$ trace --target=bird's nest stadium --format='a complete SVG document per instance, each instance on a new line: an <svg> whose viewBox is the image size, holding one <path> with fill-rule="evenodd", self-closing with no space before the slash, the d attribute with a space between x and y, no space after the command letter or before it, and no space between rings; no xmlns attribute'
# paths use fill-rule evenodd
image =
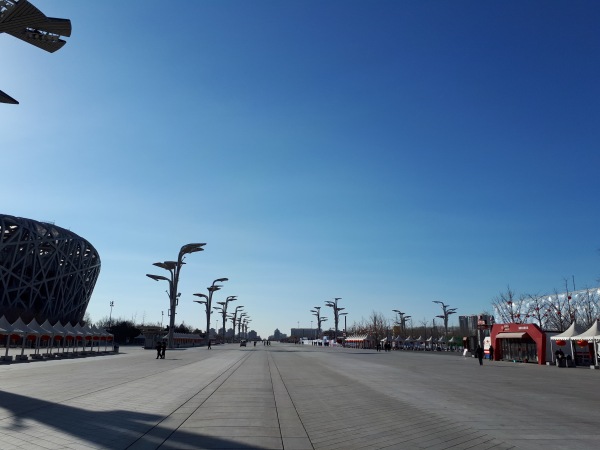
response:
<svg viewBox="0 0 600 450"><path fill-rule="evenodd" d="M89 242L72 232L52 224L29 219L0 214L0 314L12 322L19 318L26 322L35 319L40 323L49 320L52 324L57 321L77 323L82 321L100 271L101 264L98 252Z"/></svg>

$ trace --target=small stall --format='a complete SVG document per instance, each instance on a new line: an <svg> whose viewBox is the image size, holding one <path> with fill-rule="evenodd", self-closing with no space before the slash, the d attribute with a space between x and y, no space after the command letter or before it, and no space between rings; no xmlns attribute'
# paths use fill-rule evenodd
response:
<svg viewBox="0 0 600 450"><path fill-rule="evenodd" d="M536 363L542 365L546 363L546 337L544 332L535 324L520 324L510 323L508 324L496 324L492 326L491 335L491 340L492 344L495 349L494 356L494 360L507 360L515 362L525 362Z"/></svg>

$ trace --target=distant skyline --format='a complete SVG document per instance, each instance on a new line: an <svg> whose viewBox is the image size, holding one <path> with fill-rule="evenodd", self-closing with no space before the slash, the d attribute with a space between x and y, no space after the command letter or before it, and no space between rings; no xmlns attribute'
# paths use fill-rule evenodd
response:
<svg viewBox="0 0 600 450"><path fill-rule="evenodd" d="M20 105L0 104L2 164L0 213L57 223L90 241L99 252L103 267L88 309L93 321L112 315L147 323L168 323L166 285L144 275L162 272L151 263L175 259L182 244L206 241L205 251L188 256L182 270L177 321L205 330L204 310L192 301L217 278L228 277L215 302L234 294L252 319L250 327L263 337L312 324L311 308L319 305L333 326L332 310L323 304L337 296L348 315L348 325L377 311L393 319L397 308L419 321L440 315L438 300L457 308L456 316L491 311L491 300L509 286L518 294L559 292L574 277L577 290L600 285L598 182L600 127L600 3L596 1L565 2L303 1L176 1L134 0L118 3L31 0L45 15L71 19L73 31L64 47L52 55L5 34L0 34L3 67L0 88L19 100Z"/></svg>

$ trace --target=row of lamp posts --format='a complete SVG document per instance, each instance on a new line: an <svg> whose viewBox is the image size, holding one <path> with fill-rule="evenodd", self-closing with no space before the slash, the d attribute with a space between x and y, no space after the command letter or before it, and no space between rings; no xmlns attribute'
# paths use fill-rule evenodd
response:
<svg viewBox="0 0 600 450"><path fill-rule="evenodd" d="M168 294L170 303L169 314L169 322L168 347L172 349L174 345L173 332L174 334L176 309L180 295L178 291L178 285L181 268L185 264L184 260L186 255L204 250L205 243L191 243L181 247L176 261L165 261L152 264L167 271L170 276L147 274L148 277L157 281L167 281L169 285ZM228 278L217 278L207 289L208 295L199 292L192 295L203 298L203 300L195 300L196 303L205 304L206 320L206 333L207 345L210 338L210 325L212 309L220 311L223 317L223 342L225 342L225 327L227 315L227 307L230 302L237 300L237 296L228 296L224 302L217 302L218 306L212 307L213 294L222 288L222 283L228 281ZM244 306L238 306L231 318L233 323L234 336L235 332L236 319L238 322L238 334L240 334L243 326L246 334L249 321L251 321L246 313L241 313L238 320L237 313Z"/></svg>
<svg viewBox="0 0 600 450"><path fill-rule="evenodd" d="M450 308L448 304L446 304L441 301L433 301L433 303L439 304L442 308L442 314L435 317L443 319L444 323L445 335L448 336L448 324L449 316L456 313L457 308ZM406 315L406 313L399 311L401 310L394 309L393 312L396 312L400 319L401 320L396 320L396 324L400 326L401 332L405 337L406 334L406 323L411 317L410 315Z"/></svg>

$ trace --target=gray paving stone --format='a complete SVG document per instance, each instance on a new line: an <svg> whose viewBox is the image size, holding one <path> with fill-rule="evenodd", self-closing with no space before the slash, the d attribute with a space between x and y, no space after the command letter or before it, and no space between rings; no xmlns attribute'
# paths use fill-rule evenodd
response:
<svg viewBox="0 0 600 450"><path fill-rule="evenodd" d="M122 346L122 354L63 360L42 361L0 366L0 449L66 448L73 449L200 449L204 448L253 449L425 449L556 449L573 448L586 450L600 448L598 371L568 370L500 362L483 366L454 354L410 352L383 353L277 344L240 350L236 345L217 346L210 352L198 348L168 352L167 360L156 360L150 351Z"/></svg>

